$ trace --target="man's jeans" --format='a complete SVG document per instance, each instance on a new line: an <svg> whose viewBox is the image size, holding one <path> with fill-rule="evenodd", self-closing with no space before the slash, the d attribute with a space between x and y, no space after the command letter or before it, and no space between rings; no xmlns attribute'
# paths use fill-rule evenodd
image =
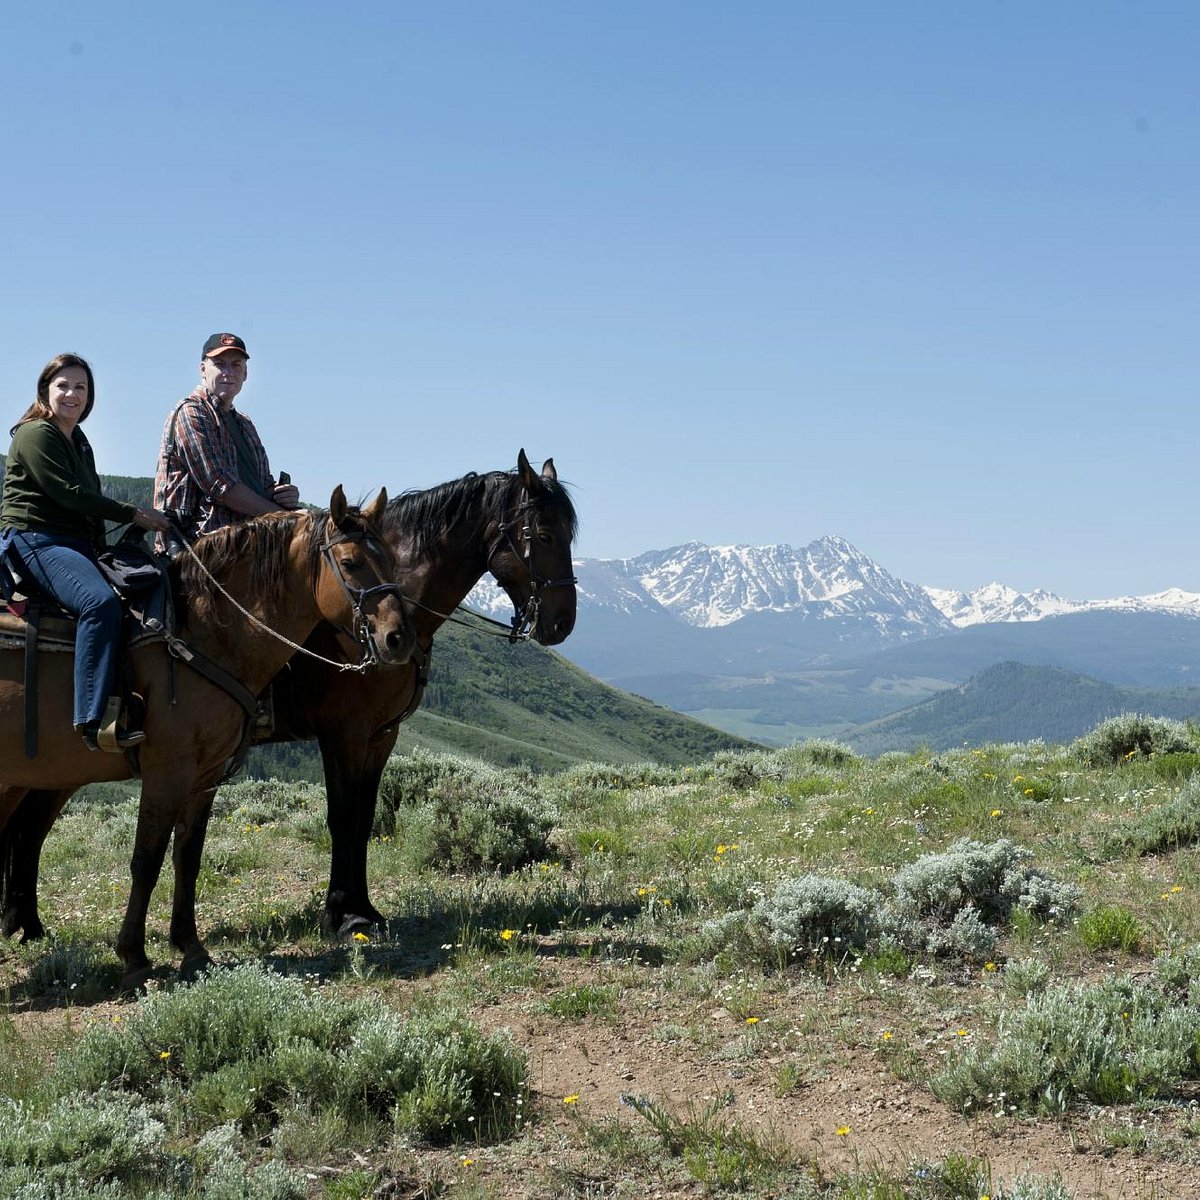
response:
<svg viewBox="0 0 1200 1200"><path fill-rule="evenodd" d="M77 726L100 719L109 696L115 694L122 611L121 602L94 563L91 549L86 543L31 531L12 534L13 546L30 577L65 609L77 617L74 675L74 722Z"/></svg>

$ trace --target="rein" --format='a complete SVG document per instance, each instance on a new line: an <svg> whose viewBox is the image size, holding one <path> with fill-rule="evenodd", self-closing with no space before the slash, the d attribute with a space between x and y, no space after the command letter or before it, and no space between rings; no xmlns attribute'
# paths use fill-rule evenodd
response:
<svg viewBox="0 0 1200 1200"><path fill-rule="evenodd" d="M295 651L344 672L364 673L377 662L377 651L370 641L366 618L360 605L367 597L381 591L392 591L400 595L395 584L384 584L366 589L351 589L332 556L332 546L344 541L356 540L348 535L322 545L322 553L332 567L355 612L356 620L356 633L345 632L363 649L363 658L357 663L339 662L320 655L293 641L270 627L239 603L210 572L187 540L180 535L179 540L196 565L212 586L253 625ZM366 641L357 634L360 630L364 633Z"/></svg>
<svg viewBox="0 0 1200 1200"><path fill-rule="evenodd" d="M535 507L528 497L528 490L523 487L521 498L514 511L513 520L500 522L500 535L487 554L485 564L488 570L492 559L505 542L525 568L531 584L531 596L524 609L513 616L507 624L459 604L453 613L442 612L427 605L393 585L394 592L403 601L442 620L516 643L529 640L536 625L540 609L542 590L556 587L573 586L577 581L575 576L553 579L543 578L535 572L532 562L532 530L528 514ZM524 552L517 545L512 535L519 517L524 517L521 528L525 543ZM455 613L461 613L471 617L474 621L463 620ZM476 622L494 628L481 628Z"/></svg>
<svg viewBox="0 0 1200 1200"><path fill-rule="evenodd" d="M530 581L531 593L524 610L514 615L507 637L511 643L529 640L537 623L541 602L541 592L545 589L575 585L577 581L575 576L552 579L543 578L535 571L532 558L533 532L529 515L535 507L528 495L528 489L523 486L520 500L515 508L512 520L501 522L499 528L502 536L489 551L486 562L490 570L490 562L505 541L524 566ZM512 531L516 526L520 519L524 546L523 552L516 544ZM479 614L486 621L492 620Z"/></svg>

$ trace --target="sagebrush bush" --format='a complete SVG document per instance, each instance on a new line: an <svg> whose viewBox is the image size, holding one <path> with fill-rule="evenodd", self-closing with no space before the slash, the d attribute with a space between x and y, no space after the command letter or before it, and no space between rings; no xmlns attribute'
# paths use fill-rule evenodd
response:
<svg viewBox="0 0 1200 1200"><path fill-rule="evenodd" d="M805 742L796 747L794 753L798 756L817 766L832 767L846 767L858 764L862 761L849 746L835 740L821 739L814 739Z"/></svg>
<svg viewBox="0 0 1200 1200"><path fill-rule="evenodd" d="M102 1092L95 1094L61 1096L46 1109L0 1097L0 1195L13 1196L22 1186L38 1181L42 1184L90 1187L105 1183L150 1185L165 1180L172 1162L166 1147L166 1128L159 1116L140 1098Z"/></svg>
<svg viewBox="0 0 1200 1200"><path fill-rule="evenodd" d="M1200 1009L1200 943L1189 946L1173 948L1158 955L1152 965L1153 977L1157 985L1176 1002Z"/></svg>
<svg viewBox="0 0 1200 1200"><path fill-rule="evenodd" d="M1030 864L1032 852L1003 838L989 844L961 838L943 852L927 854L899 870L893 880L895 909L904 916L918 918L934 917L949 922L966 904L974 907L985 921L1005 920L1013 908L1020 907L1039 917L1060 916L1072 910L1081 892L1076 886L1057 882Z"/></svg>
<svg viewBox="0 0 1200 1200"><path fill-rule="evenodd" d="M844 880L810 874L781 881L770 896L759 901L751 911L751 920L764 931L767 942L777 950L790 955L836 957L865 948L876 927L875 915L879 902L877 894Z"/></svg>
<svg viewBox="0 0 1200 1200"><path fill-rule="evenodd" d="M585 760L554 775L549 781L552 790L570 795L595 791L611 791L671 785L680 782L681 769L652 763L611 764Z"/></svg>
<svg viewBox="0 0 1200 1200"><path fill-rule="evenodd" d="M941 957L962 959L973 962L980 962L990 958L995 951L998 941L998 935L995 929L985 923L977 909L970 905L957 912L949 925L939 926L935 925L925 931L925 948L928 953Z"/></svg>
<svg viewBox="0 0 1200 1200"><path fill-rule="evenodd" d="M314 811L324 815L326 797L324 787L313 783L281 781L273 778L264 780L254 779L243 779L220 788L214 800L213 817L231 817L244 822L259 824L282 820L296 811Z"/></svg>
<svg viewBox="0 0 1200 1200"><path fill-rule="evenodd" d="M545 858L550 854L550 835L557 821L557 812L536 793L519 791L501 782L484 791L470 788L461 782L448 781L438 789L433 806L433 823L428 864L451 870L497 870L510 872Z"/></svg>
<svg viewBox="0 0 1200 1200"><path fill-rule="evenodd" d="M378 791L377 832L392 833L398 810L418 807L430 803L439 788L448 780L472 782L482 774L494 774L496 770L463 758L417 748L406 754L392 756L385 766Z"/></svg>
<svg viewBox="0 0 1200 1200"><path fill-rule="evenodd" d="M1062 916L1072 911L1081 893L1076 886L1055 881L1031 865L1032 853L1004 838L989 844L962 838L943 852L927 854L899 870L893 880L894 894L880 918L881 928L889 938L905 949L979 962L993 954L999 938L995 926L1007 922L1015 909L1043 919Z"/></svg>
<svg viewBox="0 0 1200 1200"><path fill-rule="evenodd" d="M559 814L528 771L496 768L481 762L420 750L388 760L381 783L375 830L405 838L413 864L453 870L514 870L547 857L550 851L549 839Z"/></svg>
<svg viewBox="0 0 1200 1200"><path fill-rule="evenodd" d="M87 1003L96 1001L119 982L120 967L97 944L67 941L56 945L32 967L28 979L29 986L40 993L55 992L67 994L75 1003Z"/></svg>
<svg viewBox="0 0 1200 1200"><path fill-rule="evenodd" d="M239 1154L239 1140L236 1129L226 1124L206 1134L197 1145L195 1159L203 1179L199 1200L303 1200L309 1193L303 1176L274 1160L249 1169Z"/></svg>
<svg viewBox="0 0 1200 1200"><path fill-rule="evenodd" d="M1166 1096L1184 1079L1196 1077L1200 1010L1176 1003L1159 988L1124 976L1096 984L1059 987L1028 997L1024 1007L1001 1017L994 1040L980 1036L930 1083L935 1096L962 1112L994 1105L1026 1113L1061 1112L1079 1099L1104 1106Z"/></svg>
<svg viewBox="0 0 1200 1200"><path fill-rule="evenodd" d="M1145 855L1178 848L1200 840L1200 777L1192 777L1187 780L1174 795L1160 805L1134 813L1106 832L1100 846L1100 857L1111 858L1128 854Z"/></svg>
<svg viewBox="0 0 1200 1200"><path fill-rule="evenodd" d="M1074 1200L1075 1195L1057 1175L1048 1177L1031 1174L1022 1174L1010 1183L1001 1185L992 1191L993 1200Z"/></svg>
<svg viewBox="0 0 1200 1200"><path fill-rule="evenodd" d="M194 986L146 996L133 1017L119 1025L91 1025L73 1049L61 1056L49 1081L50 1093L58 1097L118 1088L147 1098L182 1101L190 1120L203 1129L233 1123L250 1133L268 1131L289 1107L331 1108L353 1122L392 1120L404 1134L435 1141L503 1137L517 1127L526 1093L524 1056L505 1035L486 1035L456 1012L415 1013L402 1020L372 1000L338 1000L310 989L298 980L274 975L254 965L207 975Z"/></svg>
<svg viewBox="0 0 1200 1200"><path fill-rule="evenodd" d="M1125 759L1155 755L1200 752L1200 747L1184 723L1164 718L1134 713L1124 713L1107 720L1071 743L1070 750L1082 762L1091 767L1110 766Z"/></svg>
<svg viewBox="0 0 1200 1200"><path fill-rule="evenodd" d="M735 790L750 790L765 780L781 781L787 774L783 760L778 752L755 750L729 750L715 753L710 760L711 777L722 785Z"/></svg>

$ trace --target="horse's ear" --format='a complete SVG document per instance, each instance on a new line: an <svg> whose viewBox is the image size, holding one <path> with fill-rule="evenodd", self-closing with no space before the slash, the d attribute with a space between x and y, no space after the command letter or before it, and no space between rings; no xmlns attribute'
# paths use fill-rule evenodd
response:
<svg viewBox="0 0 1200 1200"><path fill-rule="evenodd" d="M557 473L554 465L553 458L547 458L542 466L541 476L546 479L557 482Z"/></svg>
<svg viewBox="0 0 1200 1200"><path fill-rule="evenodd" d="M372 502L361 509L362 516L369 524L378 525L384 513L388 499L386 488L381 488L378 494Z"/></svg>
<svg viewBox="0 0 1200 1200"><path fill-rule="evenodd" d="M524 449L519 450L517 469L522 483L526 488L531 490L536 488L539 480L531 465Z"/></svg>
<svg viewBox="0 0 1200 1200"><path fill-rule="evenodd" d="M340 526L345 519L347 512L347 503L342 485L338 484L332 493L329 506L330 519L335 526Z"/></svg>

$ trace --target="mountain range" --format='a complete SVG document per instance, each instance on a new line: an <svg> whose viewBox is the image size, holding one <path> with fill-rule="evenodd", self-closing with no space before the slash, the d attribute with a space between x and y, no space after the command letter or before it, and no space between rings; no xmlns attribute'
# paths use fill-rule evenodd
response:
<svg viewBox="0 0 1200 1200"><path fill-rule="evenodd" d="M617 686L744 736L783 742L806 736L837 734L853 741L856 728L965 683L971 676L999 663L1012 662L1067 672L1126 688L1171 688L1200 682L1200 595L1174 588L1152 595L1084 601L1065 599L1043 590L1022 592L997 582L969 592L923 587L893 575L841 537L829 536L803 546L710 546L692 543L627 559L577 559L579 619L562 653L595 675ZM467 599L472 606L495 615L509 608L506 597L486 582Z"/></svg>

